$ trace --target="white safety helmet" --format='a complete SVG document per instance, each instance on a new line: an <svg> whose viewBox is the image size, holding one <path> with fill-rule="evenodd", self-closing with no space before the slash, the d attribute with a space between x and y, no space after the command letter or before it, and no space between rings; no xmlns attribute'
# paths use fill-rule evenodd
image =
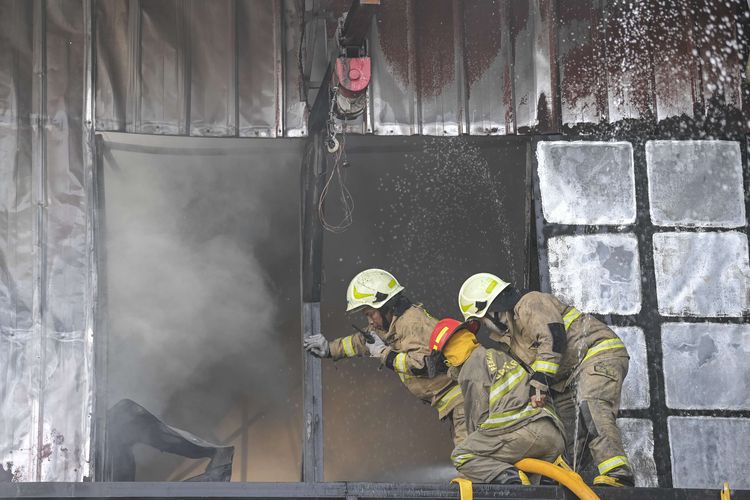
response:
<svg viewBox="0 0 750 500"><path fill-rule="evenodd" d="M463 284L460 289L458 299L460 309L465 319L482 318L486 314L489 307L497 296L506 288L511 285L494 275L489 273L478 273L468 278Z"/></svg>
<svg viewBox="0 0 750 500"><path fill-rule="evenodd" d="M384 305L388 300L404 289L398 282L393 275L384 270L372 268L363 271L356 275L351 281L347 290L347 312L355 311L367 306L378 309Z"/></svg>

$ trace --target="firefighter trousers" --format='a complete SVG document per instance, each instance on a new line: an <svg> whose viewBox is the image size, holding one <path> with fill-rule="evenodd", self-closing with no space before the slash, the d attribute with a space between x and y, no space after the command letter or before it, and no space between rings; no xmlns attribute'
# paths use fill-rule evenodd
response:
<svg viewBox="0 0 750 500"><path fill-rule="evenodd" d="M463 443L455 448L452 454L453 463L457 470L472 481L490 483L505 470L512 467L514 463L523 458L534 458L552 462L565 450L564 438L552 419L546 417L531 421L516 429L500 434L493 434L489 431L478 429L470 434Z"/></svg>
<svg viewBox="0 0 750 500"><path fill-rule="evenodd" d="M614 475L632 477L632 472L629 466L623 446L620 431L616 424L616 420L619 409L623 381L627 373L629 360L625 355L599 360L592 360L582 367L576 378L564 392L555 397L554 404L566 430L566 450L568 461L579 471L586 465L583 460L586 443L600 475L618 469Z"/></svg>
<svg viewBox="0 0 750 500"><path fill-rule="evenodd" d="M453 409L450 414L451 432L451 436L455 447L459 446L464 441L468 435L467 427L465 417L465 413L463 404L460 404Z"/></svg>

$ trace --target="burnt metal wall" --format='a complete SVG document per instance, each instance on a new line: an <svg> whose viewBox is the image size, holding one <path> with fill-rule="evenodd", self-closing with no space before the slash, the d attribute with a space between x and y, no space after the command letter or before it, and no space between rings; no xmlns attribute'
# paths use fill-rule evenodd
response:
<svg viewBox="0 0 750 500"><path fill-rule="evenodd" d="M748 5L743 1L578 0L572 3L555 0L385 0L374 22L369 44L374 68L366 115L346 125L348 132L387 135L500 135L532 132L549 133L580 123L613 123L634 118L655 122L683 115L694 117L711 112L718 106L743 109L741 85L747 55L746 38ZM306 136L306 97L312 97L325 69L337 18L349 7L350 0L217 0L210 2L176 0L97 2L97 129L202 136Z"/></svg>

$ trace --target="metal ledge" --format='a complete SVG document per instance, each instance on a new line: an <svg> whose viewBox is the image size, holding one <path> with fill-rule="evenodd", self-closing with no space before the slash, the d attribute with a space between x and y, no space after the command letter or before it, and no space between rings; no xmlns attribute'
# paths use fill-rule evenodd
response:
<svg viewBox="0 0 750 500"><path fill-rule="evenodd" d="M84 498L184 499L291 498L355 500L359 498L376 499L399 499L418 498L427 499L458 498L458 486L442 483L362 483L356 482L302 483L199 483L153 482L103 483L0 483L0 499L20 498L39 499ZM602 499L622 500L631 499L654 500L689 500L718 499L719 490L641 488L616 490L596 488ZM478 500L489 499L575 499L576 497L562 487L533 487L474 484L474 498ZM732 491L732 500L750 500L750 491Z"/></svg>

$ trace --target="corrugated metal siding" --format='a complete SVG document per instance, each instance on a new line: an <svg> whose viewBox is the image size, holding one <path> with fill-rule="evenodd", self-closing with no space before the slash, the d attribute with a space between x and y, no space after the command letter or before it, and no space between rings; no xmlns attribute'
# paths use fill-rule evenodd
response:
<svg viewBox="0 0 750 500"><path fill-rule="evenodd" d="M740 26L747 4L740 0L718 2L639 0L519 0L384 0L369 39L374 71L366 115L345 125L348 132L384 135L499 135L530 132L547 133L580 123L618 122L625 119L662 120L684 114L692 118L720 105L742 109L741 84L746 40ZM349 0L317 0L305 6L303 0L131 0L127 2L97 2L97 128L163 134L266 137L306 135L304 77L314 83L321 77L331 45L321 39L334 33L336 19L346 8Z"/></svg>
<svg viewBox="0 0 750 500"><path fill-rule="evenodd" d="M12 464L13 477L20 481L79 481L89 474L89 444L93 398L92 340L92 289L90 197L90 169L85 132L86 28L90 15L86 3L76 0L30 1L4 0L0 4L0 68L0 235L0 394L0 462Z"/></svg>

